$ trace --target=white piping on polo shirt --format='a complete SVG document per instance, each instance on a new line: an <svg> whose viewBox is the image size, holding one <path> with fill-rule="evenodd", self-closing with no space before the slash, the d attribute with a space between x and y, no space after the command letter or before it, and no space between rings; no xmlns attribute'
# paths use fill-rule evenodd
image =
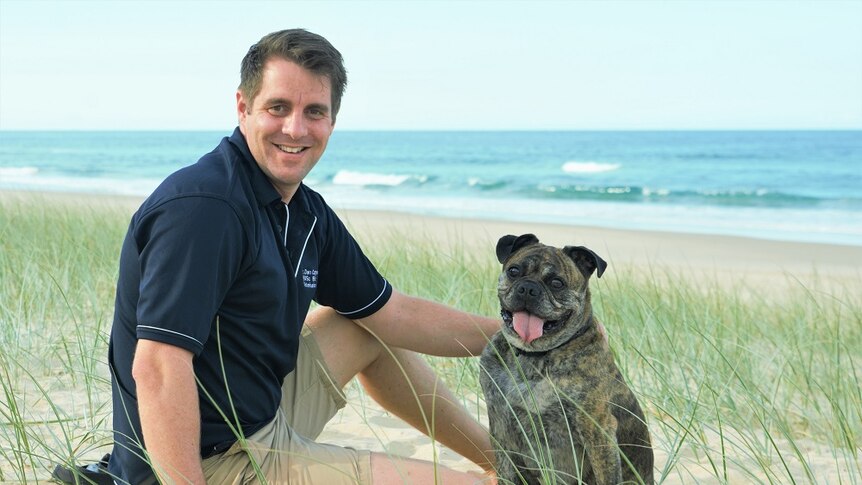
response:
<svg viewBox="0 0 862 485"><path fill-rule="evenodd" d="M191 340L195 342L201 346L203 346L203 343L193 337L182 333L167 329L152 326L142 325L137 325L136 329L137 328L149 329L177 335Z"/></svg>
<svg viewBox="0 0 862 485"><path fill-rule="evenodd" d="M315 215L311 228L310 228L298 260L297 261L296 269L294 277L295 279L298 275L299 269L301 265L301 262L309 240L313 231L317 221L317 217Z"/></svg>
<svg viewBox="0 0 862 485"><path fill-rule="evenodd" d="M365 306L359 309L353 311L347 312L335 311L338 313L345 316L361 312L371 306L383 296L388 286L388 282L383 278L384 283L383 288L380 294L373 300Z"/></svg>
<svg viewBox="0 0 862 485"><path fill-rule="evenodd" d="M287 204L284 204L284 242L281 244L285 247L287 247L287 228L290 224L290 207L287 206Z"/></svg>

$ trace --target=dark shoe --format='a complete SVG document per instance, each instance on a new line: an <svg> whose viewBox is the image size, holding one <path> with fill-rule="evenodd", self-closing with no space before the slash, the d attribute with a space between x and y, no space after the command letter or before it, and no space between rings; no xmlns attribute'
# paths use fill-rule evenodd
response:
<svg viewBox="0 0 862 485"><path fill-rule="evenodd" d="M106 454L99 462L90 464L83 466L68 467L63 465L57 465L52 474L53 479L63 484L76 485L84 485L88 484L103 485L114 485L114 480L107 470L110 454Z"/></svg>

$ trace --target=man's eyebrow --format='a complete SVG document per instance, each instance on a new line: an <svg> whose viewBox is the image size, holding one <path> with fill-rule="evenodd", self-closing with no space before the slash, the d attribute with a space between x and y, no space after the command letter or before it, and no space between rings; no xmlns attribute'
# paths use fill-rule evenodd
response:
<svg viewBox="0 0 862 485"><path fill-rule="evenodd" d="M292 102L286 99L282 98L269 98L271 99L267 99L264 103L266 105L292 105Z"/></svg>

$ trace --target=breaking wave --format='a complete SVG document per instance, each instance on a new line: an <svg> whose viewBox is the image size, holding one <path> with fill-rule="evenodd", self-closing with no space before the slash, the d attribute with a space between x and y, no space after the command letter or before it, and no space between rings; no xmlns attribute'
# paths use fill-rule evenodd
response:
<svg viewBox="0 0 862 485"><path fill-rule="evenodd" d="M408 182L412 182L422 184L428 181L429 177L422 175L386 174L361 172L345 170L340 170L332 177L332 184L336 185L359 186L376 186L397 187Z"/></svg>
<svg viewBox="0 0 862 485"><path fill-rule="evenodd" d="M24 177L31 176L37 174L39 170L35 167L26 166L24 167L0 167L0 177Z"/></svg>
<svg viewBox="0 0 862 485"><path fill-rule="evenodd" d="M591 174L609 172L614 171L619 169L621 165L612 163L604 163L589 161L582 162L580 161L570 161L563 164L562 167L563 172L575 174Z"/></svg>

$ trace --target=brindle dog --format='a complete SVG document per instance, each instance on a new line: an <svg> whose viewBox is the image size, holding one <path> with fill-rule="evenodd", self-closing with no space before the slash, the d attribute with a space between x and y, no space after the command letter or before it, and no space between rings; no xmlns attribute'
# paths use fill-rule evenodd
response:
<svg viewBox="0 0 862 485"><path fill-rule="evenodd" d="M490 431L496 446L497 471L500 483L531 484L545 483L588 484L653 483L653 455L648 428L639 403L621 375L591 307L588 280L595 271L600 278L608 264L588 248L567 246L561 249L541 244L533 234L518 236L509 235L499 239L496 255L504 267L497 286L502 312L502 330L493 336L483 353L481 382L488 408Z"/></svg>

